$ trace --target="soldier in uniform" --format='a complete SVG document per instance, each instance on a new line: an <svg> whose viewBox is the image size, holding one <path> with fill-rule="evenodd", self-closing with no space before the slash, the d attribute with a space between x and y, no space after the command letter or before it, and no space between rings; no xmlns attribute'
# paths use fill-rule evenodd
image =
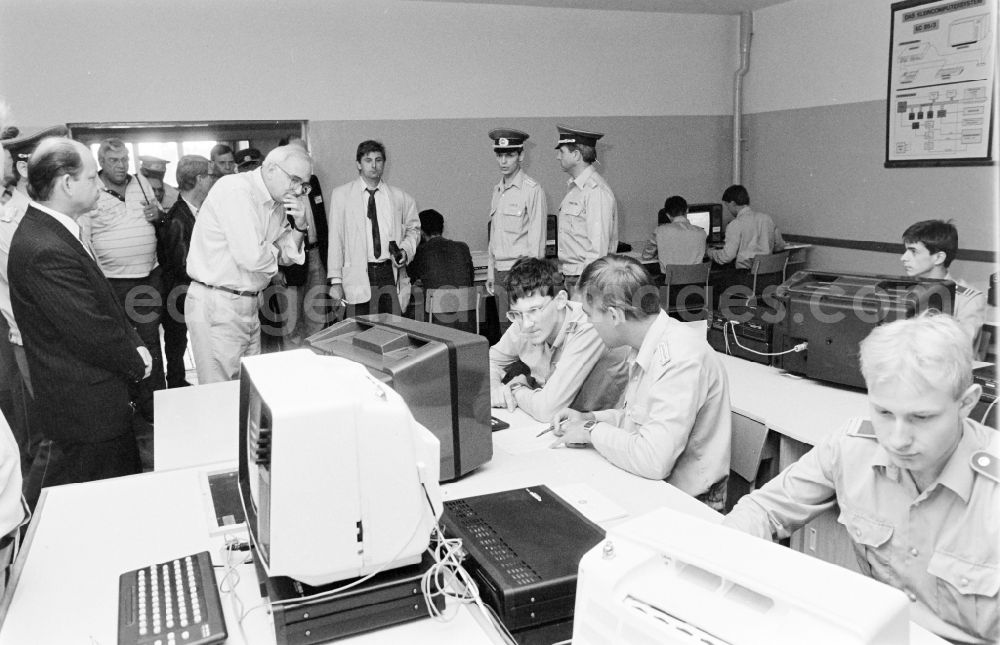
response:
<svg viewBox="0 0 1000 645"><path fill-rule="evenodd" d="M741 499L724 521L728 525L768 539L784 538L826 510L839 506L839 520L851 538L861 571L904 592L912 602L911 620L953 643L995 643L1000 636L998 592L1000 582L1000 527L995 516L1000 505L1000 478L997 461L1000 437L996 431L967 418L981 395L981 387L973 382L971 345L959 324L950 316L929 313L879 326L860 344L861 368L867 384L871 420L853 419L762 488Z"/></svg>
<svg viewBox="0 0 1000 645"><path fill-rule="evenodd" d="M149 155L142 155L138 157L140 164L139 172L148 179L157 200L160 204L164 212L169 212L179 196L179 192L177 188L164 182L166 166L170 162L161 158Z"/></svg>
<svg viewBox="0 0 1000 645"><path fill-rule="evenodd" d="M522 257L543 258L545 253L547 213L547 202L545 193L540 184L523 172L524 144L530 135L515 129L501 128L490 131L489 135L502 177L492 190L490 210L490 236L488 248L488 268L486 288L491 295L495 295L501 331L505 331L510 324L506 315L509 308L509 297L504 286L508 272L516 260Z"/></svg>
<svg viewBox="0 0 1000 645"><path fill-rule="evenodd" d="M507 318L513 323L489 353L492 406L513 410L519 407L535 419L545 421L567 406L584 411L609 407L616 403L624 387L627 374L624 351L608 349L588 320L579 302L569 301L562 276L554 260L522 257L507 274L506 288L512 300Z"/></svg>
<svg viewBox="0 0 1000 645"><path fill-rule="evenodd" d="M651 479L662 479L716 510L724 508L731 450L731 412L727 378L721 360L708 343L704 333L670 317L660 308L658 292L651 276L638 261L626 256L609 255L588 264L581 277L576 292L593 328L608 347L628 348L629 377L621 407L582 413L568 409L559 412L553 420L553 431L559 438L553 445L582 447L590 444L610 462L628 472Z"/></svg>
<svg viewBox="0 0 1000 645"><path fill-rule="evenodd" d="M570 176L567 193L560 204L558 227L558 250L561 270L566 277L568 286L574 285L587 264L610 253L616 253L619 238L617 205L614 194L605 180L592 166L596 161L596 142L603 137L603 133L589 132L557 124L559 139L556 146L557 158L563 170Z"/></svg>
<svg viewBox="0 0 1000 645"><path fill-rule="evenodd" d="M939 220L926 220L914 224L907 228L902 235L905 251L901 258L906 274L913 277L923 277L950 280L956 284L956 290L953 314L975 345L977 338L985 319L986 305L986 298L983 292L973 288L965 282L954 278L949 272L949 268L958 250L958 235L956 227L950 222Z"/></svg>

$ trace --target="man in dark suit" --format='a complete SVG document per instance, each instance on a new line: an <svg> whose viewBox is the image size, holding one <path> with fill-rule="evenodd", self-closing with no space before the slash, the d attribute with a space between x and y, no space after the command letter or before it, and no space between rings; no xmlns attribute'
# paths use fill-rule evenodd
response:
<svg viewBox="0 0 1000 645"><path fill-rule="evenodd" d="M180 192L179 197L170 210L160 238L161 245L160 262L162 267L164 291L166 295L165 308L162 318L166 364L167 388L188 386L185 376L184 356L187 346L187 328L184 316L184 300L191 281L187 274L186 261L197 212L218 176L214 171L214 165L207 158L197 155L185 155L179 160L176 174Z"/></svg>
<svg viewBox="0 0 1000 645"><path fill-rule="evenodd" d="M420 280L424 290L441 288L468 287L473 286L474 270L470 250L466 243L447 239L442 236L444 224L442 215L433 208L419 212L421 227L421 240L413 259L407 267L407 271L412 281ZM461 315L458 321L447 325L475 333L474 316L465 320Z"/></svg>
<svg viewBox="0 0 1000 645"><path fill-rule="evenodd" d="M128 385L149 376L153 361L91 253L80 240L77 219L95 206L100 190L96 164L88 148L67 138L43 139L28 161L29 194L33 199L10 244L9 274L13 312L20 325L35 394L35 414L43 439L25 486L29 503L33 506L42 487L139 473L139 459L133 427Z"/></svg>

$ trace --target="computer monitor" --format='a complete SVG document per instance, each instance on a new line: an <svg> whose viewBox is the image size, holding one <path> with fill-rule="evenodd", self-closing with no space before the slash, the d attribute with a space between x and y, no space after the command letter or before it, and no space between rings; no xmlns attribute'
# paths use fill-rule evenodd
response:
<svg viewBox="0 0 1000 645"><path fill-rule="evenodd" d="M387 314L378 314L348 319L335 324L309 338L308 343L318 353L343 357L365 365L375 378L389 385L402 396L417 421L434 433L441 443L440 481L450 481L465 475L492 458L492 432L490 421L489 365L487 340L479 335Z"/></svg>
<svg viewBox="0 0 1000 645"><path fill-rule="evenodd" d="M910 635L909 602L904 592L857 573L760 538L677 511L661 508L610 528L606 539L582 556L579 568L572 645L627 643L634 645L677 645L695 643L725 643L731 645L826 643L841 645L908 645Z"/></svg>
<svg viewBox="0 0 1000 645"><path fill-rule="evenodd" d="M269 578L285 576L314 587L419 562L442 510L438 471L439 447L436 437L414 420L402 398L359 364L303 349L243 358L240 379L239 422L239 492L256 556Z"/></svg>
<svg viewBox="0 0 1000 645"><path fill-rule="evenodd" d="M688 207L688 220L694 225L698 226L706 231L707 238L706 241L709 244L719 244L723 242L725 233L722 223L722 205L718 203L705 203L701 204L690 204Z"/></svg>
<svg viewBox="0 0 1000 645"><path fill-rule="evenodd" d="M858 388L865 388L858 359L860 342L878 325L899 319L910 318L930 308L952 314L955 284L949 281L900 276L853 274L811 271L799 271L779 286L769 304L776 308L772 321L774 334L773 346L775 367L815 379ZM791 351L804 344L805 350Z"/></svg>

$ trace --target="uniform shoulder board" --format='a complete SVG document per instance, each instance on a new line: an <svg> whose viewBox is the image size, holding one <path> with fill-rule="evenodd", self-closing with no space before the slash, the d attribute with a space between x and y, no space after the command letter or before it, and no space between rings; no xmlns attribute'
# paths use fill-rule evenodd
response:
<svg viewBox="0 0 1000 645"><path fill-rule="evenodd" d="M523 184L530 187L534 187L534 186L538 185L536 181L529 177L525 176L523 180Z"/></svg>
<svg viewBox="0 0 1000 645"><path fill-rule="evenodd" d="M1000 483L1000 459L995 455L985 450L981 450L972 454L970 461L970 466L975 472L988 478L996 483Z"/></svg>
<svg viewBox="0 0 1000 645"><path fill-rule="evenodd" d="M980 291L972 287L967 285L963 285L956 283L956 293L959 294L973 296L981 293Z"/></svg>
<svg viewBox="0 0 1000 645"><path fill-rule="evenodd" d="M866 419L862 420L857 420L852 428L846 433L850 436L872 439L876 439L876 435L873 424L869 420Z"/></svg>

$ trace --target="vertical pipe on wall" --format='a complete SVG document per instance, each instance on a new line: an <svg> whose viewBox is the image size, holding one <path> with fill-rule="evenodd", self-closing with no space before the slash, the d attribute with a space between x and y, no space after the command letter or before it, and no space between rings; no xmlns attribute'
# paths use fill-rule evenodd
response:
<svg viewBox="0 0 1000 645"><path fill-rule="evenodd" d="M743 79L749 67L750 49L753 30L753 12L743 11L740 17L740 65L735 74L734 83L733 136L732 172L733 184L741 184L742 117Z"/></svg>

